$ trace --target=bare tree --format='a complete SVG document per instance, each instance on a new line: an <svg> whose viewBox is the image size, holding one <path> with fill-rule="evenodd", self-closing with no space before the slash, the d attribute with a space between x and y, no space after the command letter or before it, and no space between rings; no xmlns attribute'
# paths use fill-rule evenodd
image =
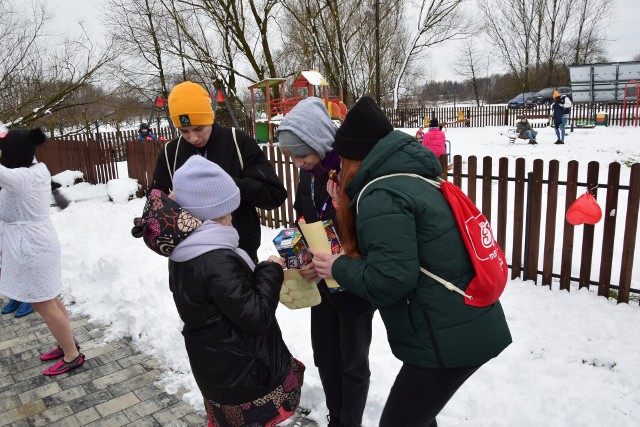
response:
<svg viewBox="0 0 640 427"><path fill-rule="evenodd" d="M610 20L609 3L605 0L575 0L572 7L575 24L575 28L572 32L572 38L569 44L569 48L568 56L572 58L573 64L583 64L601 60L604 56L604 48L606 40L606 31ZM598 10L598 14L593 12Z"/></svg>
<svg viewBox="0 0 640 427"><path fill-rule="evenodd" d="M485 21L485 30L489 38L496 49L498 56L511 72L518 77L524 90L528 90L531 85L531 72L533 68L539 68L541 61L541 27L544 20L542 16L542 5L544 0L479 0L478 4Z"/></svg>
<svg viewBox="0 0 640 427"><path fill-rule="evenodd" d="M453 65L454 70L460 75L466 78L471 84L476 101L477 106L480 107L480 88L479 81L483 72L486 74L488 66L485 53L478 49L473 40L471 39L464 43L463 50L456 59Z"/></svg>
<svg viewBox="0 0 640 427"><path fill-rule="evenodd" d="M410 13L413 19L408 18L409 22L415 23L408 30L408 41L404 48L404 54L398 69L394 77L393 94L393 107L398 108L399 89L407 68L412 60L426 49L465 34L473 25L464 17L459 8L463 0L421 0L418 14Z"/></svg>
<svg viewBox="0 0 640 427"><path fill-rule="evenodd" d="M153 100L158 94L167 98L169 90L167 78L169 68L175 63L175 59L163 47L169 38L167 31L167 13L159 0L108 0L103 9L107 17L105 21L110 36L119 50L118 62L113 64L112 75L115 80L139 93L148 100Z"/></svg>
<svg viewBox="0 0 640 427"><path fill-rule="evenodd" d="M571 63L583 63L602 58L607 24L611 15L605 0L479 0L480 9L484 19L485 30L501 61L519 79L524 90L543 84L551 87L566 78L566 64Z"/></svg>
<svg viewBox="0 0 640 427"><path fill-rule="evenodd" d="M220 70L228 74L240 74L233 62L229 63L233 56L240 54L257 80L261 80L267 77L276 77L276 68L271 50L272 35L269 24L274 21L274 15L281 0L250 0L246 2L240 2L232 0L176 0L184 7L183 11L192 11L191 17L197 16L202 18L195 28L189 26L183 17L179 22L180 26L191 44L192 52L207 53L211 51L200 43L208 37L222 37L218 39L225 56L217 60L213 56L210 61L216 64ZM193 62L199 58L190 57ZM243 77L250 77L246 73Z"/></svg>
<svg viewBox="0 0 640 427"><path fill-rule="evenodd" d="M293 73L301 67L319 69L332 87L340 89L348 103L365 94L373 95L375 86L376 56L380 57L380 83L381 95L390 94L396 72L403 60L406 35L398 29L403 28L403 18L404 2L397 0L386 0L380 8L379 19L376 23L372 0L339 0L335 1L315 0L285 0L283 4L288 13L283 21L288 25L282 24L285 43L283 49L288 59L286 63L291 65L284 71L284 75ZM380 48L378 51L375 42L375 29L379 31Z"/></svg>
<svg viewBox="0 0 640 427"><path fill-rule="evenodd" d="M545 11L547 25L545 27L546 48L543 50L547 65L546 80L547 86L551 86L558 78L555 67L556 62L563 62L561 56L563 49L563 43L568 37L568 31L570 23L572 0L547 0Z"/></svg>
<svg viewBox="0 0 640 427"><path fill-rule="evenodd" d="M44 2L36 2L29 6L19 2L2 1L0 5L0 14L3 18L0 22L0 32L3 42L3 48L0 52L0 121L13 126L41 125L46 117L77 105L72 96L89 85L99 82L100 70L112 59L111 52L101 49L90 43L85 33L73 40L65 39L55 47L52 46L52 39L45 34L48 14Z"/></svg>
<svg viewBox="0 0 640 427"><path fill-rule="evenodd" d="M371 70L372 68L362 56L365 44L362 36L363 28L372 28L365 14L367 3L361 0L328 2L323 0L312 0L290 1L285 0L283 4L288 13L287 20L292 23L285 28L285 41L284 51L290 56L297 58L296 64L306 64L308 68L318 68L332 87L340 89L346 98L356 98L366 91L366 78L362 79L362 70ZM295 67L283 70L286 75L296 73Z"/></svg>

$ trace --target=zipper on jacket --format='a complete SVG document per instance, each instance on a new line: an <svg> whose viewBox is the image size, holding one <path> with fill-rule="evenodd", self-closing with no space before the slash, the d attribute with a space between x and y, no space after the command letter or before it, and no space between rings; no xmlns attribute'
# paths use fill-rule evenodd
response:
<svg viewBox="0 0 640 427"><path fill-rule="evenodd" d="M435 334L432 323L431 323L429 315L426 309L421 305L420 307L423 314L425 318L431 339L435 354L440 368L444 370L445 366L443 358L436 340Z"/></svg>

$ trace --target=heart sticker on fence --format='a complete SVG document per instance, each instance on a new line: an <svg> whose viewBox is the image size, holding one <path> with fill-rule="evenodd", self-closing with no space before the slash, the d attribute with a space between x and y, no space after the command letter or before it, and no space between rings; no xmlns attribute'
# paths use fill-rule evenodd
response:
<svg viewBox="0 0 640 427"><path fill-rule="evenodd" d="M602 217L602 211L595 198L590 192L587 192L574 201L567 211L566 218L569 223L575 226L576 225L586 224L593 225L597 223Z"/></svg>

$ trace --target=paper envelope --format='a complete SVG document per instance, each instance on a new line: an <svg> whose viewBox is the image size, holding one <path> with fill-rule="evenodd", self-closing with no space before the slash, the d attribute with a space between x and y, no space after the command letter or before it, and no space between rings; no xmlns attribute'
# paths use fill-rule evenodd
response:
<svg viewBox="0 0 640 427"><path fill-rule="evenodd" d="M309 247L316 250L331 254L332 250L331 245L327 237L327 233L321 220L319 221L311 223L306 223L302 221L299 221L298 226L299 226L306 241ZM325 282L329 288L340 288L339 284L333 279L327 279Z"/></svg>

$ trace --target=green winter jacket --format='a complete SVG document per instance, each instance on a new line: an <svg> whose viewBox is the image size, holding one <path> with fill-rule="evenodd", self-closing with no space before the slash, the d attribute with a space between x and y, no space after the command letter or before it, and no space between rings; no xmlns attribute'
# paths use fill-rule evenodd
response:
<svg viewBox="0 0 640 427"><path fill-rule="evenodd" d="M461 295L448 290L444 286L420 272L421 266L465 290L475 273L449 206L438 189L415 177L402 176L383 179L369 186L360 199L356 224L359 246L363 257L359 259L341 256L333 264L332 275L344 288L373 302L379 310L386 327L389 342L394 355L404 362L431 368L445 368L477 366L496 356L512 342L511 336L500 302L485 308L477 308L465 304ZM363 162L361 168L345 188L354 208L359 192L368 182L377 177L394 173L413 173L433 179L441 174L441 167L433 153L416 142L415 138L400 131L393 131L375 145Z"/></svg>

